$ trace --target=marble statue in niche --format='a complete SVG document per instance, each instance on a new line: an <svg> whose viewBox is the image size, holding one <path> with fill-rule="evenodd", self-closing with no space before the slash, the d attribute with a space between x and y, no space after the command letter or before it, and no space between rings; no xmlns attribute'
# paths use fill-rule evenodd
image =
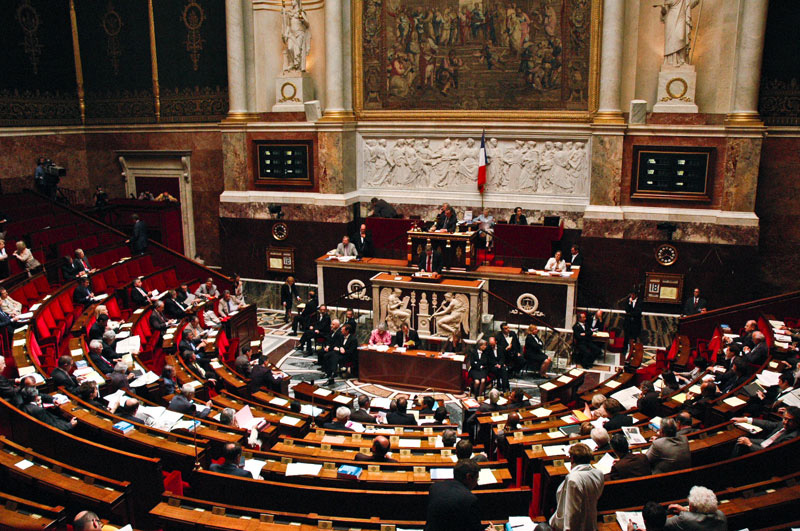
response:
<svg viewBox="0 0 800 531"><path fill-rule="evenodd" d="M447 291L444 295L444 300L441 307L431 316L435 320L436 330L436 334L442 336L450 336L454 331L459 330L463 327L465 335L469 336L469 302L467 296L463 294L454 294Z"/></svg>
<svg viewBox="0 0 800 531"><path fill-rule="evenodd" d="M690 33L692 28L691 9L699 4L701 0L664 0L660 6L661 20L665 25L664 65L671 66L680 66L688 63L688 55L690 43Z"/></svg>
<svg viewBox="0 0 800 531"><path fill-rule="evenodd" d="M360 179L363 186L385 189L420 190L474 190L478 167L478 142L474 137L432 139L427 138L365 139L362 145L362 170ZM495 193L571 196L585 196L588 190L589 168L586 142L570 141L499 140L491 137L487 143L488 166L487 190Z"/></svg>
<svg viewBox="0 0 800 531"><path fill-rule="evenodd" d="M291 0L287 8L285 0L282 1L281 13L282 17L282 40L285 44L283 72L306 72L306 58L310 51L311 32L306 13L302 6L302 0Z"/></svg>
<svg viewBox="0 0 800 531"><path fill-rule="evenodd" d="M410 296L401 297L402 291L398 288L393 289L385 288L381 292L380 297L381 321L386 321L388 329L391 333L395 333L400 330L403 323L411 324L410 320L412 312L408 308L410 300Z"/></svg>

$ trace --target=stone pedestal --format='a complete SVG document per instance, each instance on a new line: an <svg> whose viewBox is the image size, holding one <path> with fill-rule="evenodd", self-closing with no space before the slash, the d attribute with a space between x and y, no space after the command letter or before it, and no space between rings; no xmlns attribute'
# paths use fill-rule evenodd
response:
<svg viewBox="0 0 800 531"><path fill-rule="evenodd" d="M678 67L662 66L659 77L657 100L652 112L659 113L698 113L698 108L695 102L696 80L696 73L694 65L683 65Z"/></svg>
<svg viewBox="0 0 800 531"><path fill-rule="evenodd" d="M314 100L314 91L312 78L305 72L292 72L283 74L275 78L276 88L276 103L272 108L272 112L305 112L304 102Z"/></svg>

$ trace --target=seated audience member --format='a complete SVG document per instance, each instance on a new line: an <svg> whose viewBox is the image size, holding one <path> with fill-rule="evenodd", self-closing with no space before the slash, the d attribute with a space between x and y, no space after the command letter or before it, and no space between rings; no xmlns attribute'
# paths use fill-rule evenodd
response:
<svg viewBox="0 0 800 531"><path fill-rule="evenodd" d="M359 257L372 257L374 254L374 250L371 233L367 229L365 224L361 224L358 232L351 241L353 242L356 247Z"/></svg>
<svg viewBox="0 0 800 531"><path fill-rule="evenodd" d="M240 310L241 306L235 301L231 294L230 290L224 290L221 298L218 304L218 312L219 316L223 319L227 317Z"/></svg>
<svg viewBox="0 0 800 531"><path fill-rule="evenodd" d="M407 398L403 397L397 399L397 410L388 414L387 415L387 423L393 425L401 425L416 426L417 422L413 415L407 413Z"/></svg>
<svg viewBox="0 0 800 531"><path fill-rule="evenodd" d="M441 440L444 448L454 448L457 442L458 442L457 431L453 429L447 429L442 432Z"/></svg>
<svg viewBox="0 0 800 531"><path fill-rule="evenodd" d="M22 304L10 297L6 288L0 288L0 309L4 312L11 318L19 316L22 312Z"/></svg>
<svg viewBox="0 0 800 531"><path fill-rule="evenodd" d="M700 387L700 394L695 396L692 392L687 393L687 397L684 406L689 415L701 421L705 420L708 409L712 407L719 396L715 384L711 381L704 381Z"/></svg>
<svg viewBox="0 0 800 531"><path fill-rule="evenodd" d="M733 358L731 369L718 377L717 384L717 391L722 394L727 393L737 388L745 383L749 376L749 366L746 360L742 357Z"/></svg>
<svg viewBox="0 0 800 531"><path fill-rule="evenodd" d="M508 223L514 225L527 225L528 223L526 217L522 212L522 207L515 207L514 212L510 218Z"/></svg>
<svg viewBox="0 0 800 531"><path fill-rule="evenodd" d="M176 300L177 294L175 290L168 290L162 298L164 305L164 313L168 318L178 320L185 318L187 315L188 306L181 303Z"/></svg>
<svg viewBox="0 0 800 531"><path fill-rule="evenodd" d="M762 365L766 360L769 354L769 349L763 333L759 331L752 332L752 336L753 348L747 347L748 346L743 347L744 358L747 363L754 365Z"/></svg>
<svg viewBox="0 0 800 531"><path fill-rule="evenodd" d="M121 389L131 393L129 382L135 378L134 374L128 372L128 365L125 363L120 361L114 365L114 369L109 380L109 388L111 393Z"/></svg>
<svg viewBox="0 0 800 531"><path fill-rule="evenodd" d="M421 405L422 407L419 412L422 415L429 415L433 414L435 409L437 409L436 405L436 401L433 396L429 395L421 396Z"/></svg>
<svg viewBox="0 0 800 531"><path fill-rule="evenodd" d="M186 384L181 387L181 392L172 398L168 406L168 410L201 418L206 418L210 412L210 408L212 403L210 400L205 403L205 407L201 408L193 402L195 391L193 385Z"/></svg>
<svg viewBox="0 0 800 531"><path fill-rule="evenodd" d="M122 355L116 351L116 333L112 330L106 330L102 337L102 354L107 360L112 361L116 360L122 357Z"/></svg>
<svg viewBox="0 0 800 531"><path fill-rule="evenodd" d="M219 296L219 292L211 277L210 277L194 291L194 296L197 298L211 299Z"/></svg>
<svg viewBox="0 0 800 531"><path fill-rule="evenodd" d="M320 305L315 316L311 316L307 322L306 327L301 337L298 348L306 351L309 355L314 348L314 341L327 341L331 328L331 318L328 313L326 305Z"/></svg>
<svg viewBox="0 0 800 531"><path fill-rule="evenodd" d="M528 327L525 341L524 354L526 364L526 368L538 374L541 378L546 378L547 372L552 364L552 359L546 355L543 341L538 335L539 330L536 325L532 324Z"/></svg>
<svg viewBox="0 0 800 531"><path fill-rule="evenodd" d="M733 451L734 456L756 451L787 441L800 436L800 408L793 406L788 406L782 412L782 418L781 422L747 417L735 417L730 420L734 422L746 422L761 428L760 437L739 437Z"/></svg>
<svg viewBox="0 0 800 531"><path fill-rule="evenodd" d="M368 341L369 345L390 345L392 338L391 334L387 331L387 324L384 322L380 322L377 329L373 330Z"/></svg>
<svg viewBox="0 0 800 531"><path fill-rule="evenodd" d="M576 362L586 369L591 368L598 357L602 354L602 350L592 340L592 332L586 321L586 314L583 312L578 312L577 320L573 328L573 339L575 346Z"/></svg>
<svg viewBox="0 0 800 531"><path fill-rule="evenodd" d="M109 531L109 526L104 526L101 520L94 512L88 511L80 511L75 517L72 524L73 531Z"/></svg>
<svg viewBox="0 0 800 531"><path fill-rule="evenodd" d="M593 315L589 323L590 328L593 333L600 332L604 332L606 329L603 311L598 309Z"/></svg>
<svg viewBox="0 0 800 531"><path fill-rule="evenodd" d="M605 404L607 400L607 397L601 394L596 394L592 396L591 402L585 405L584 412L587 416L593 419L604 417L608 417L608 413L605 409Z"/></svg>
<svg viewBox="0 0 800 531"><path fill-rule="evenodd" d="M487 351L490 351L492 358L489 367L489 373L495 380L499 389L505 393L510 389L509 376L511 365L511 361L507 356L507 352L498 348L497 339L493 336L489 336Z"/></svg>
<svg viewBox="0 0 800 531"><path fill-rule="evenodd" d="M549 258L544 268L545 270L549 271L562 272L566 271L566 263L562 256L562 252L560 251L556 251L553 257Z"/></svg>
<svg viewBox="0 0 800 531"><path fill-rule="evenodd" d="M642 517L646 531L663 531L667 520L667 511L665 507L660 504L653 501L648 501L644 506L642 510ZM628 531L633 531L631 528L633 527L631 522L629 522Z"/></svg>
<svg viewBox="0 0 800 531"><path fill-rule="evenodd" d="M68 421L53 413L51 409L45 409L42 405L42 398L35 387L26 387L19 392L22 411L32 416L38 420L46 424L64 431L71 431L73 427L77 424L77 419L73 417Z"/></svg>
<svg viewBox="0 0 800 531"><path fill-rule="evenodd" d="M251 348L249 345L245 345L245 346L241 348L240 355L235 359L234 366L236 372L245 377L249 377L252 370L251 361Z"/></svg>
<svg viewBox="0 0 800 531"><path fill-rule="evenodd" d="M79 248L74 251L74 258L73 262L77 271L78 275L86 275L97 272L97 268L92 268L89 263L89 261L82 249Z"/></svg>
<svg viewBox="0 0 800 531"><path fill-rule="evenodd" d="M5 248L5 243L6 231L3 223L0 221L0 278L4 278L8 277L9 273L8 256L7 252Z"/></svg>
<svg viewBox="0 0 800 531"><path fill-rule="evenodd" d="M89 346L89 357L93 365L104 375L109 376L113 371L114 367L112 364L111 360L105 358L102 353L103 351L103 345L102 340L95 339L90 341Z"/></svg>
<svg viewBox="0 0 800 531"><path fill-rule="evenodd" d="M4 357L0 354L0 398L10 401L14 400L17 392L14 381L7 378L3 373L6 368L6 362Z"/></svg>
<svg viewBox="0 0 800 531"><path fill-rule="evenodd" d="M401 329L395 334L391 344L397 346L411 348L421 348L421 342L418 334L416 330L410 328L408 324L404 322L401 326Z"/></svg>
<svg viewBox="0 0 800 531"><path fill-rule="evenodd" d="M123 397L120 401L112 405L110 409L112 413L125 420L132 423L136 423L145 424L143 418L138 415L140 403L137 399L129 397Z"/></svg>
<svg viewBox="0 0 800 531"><path fill-rule="evenodd" d="M13 254L19 261L24 269L27 271L29 276L31 271L41 266L40 262L35 258L33 256L32 252L27 248L25 243L21 240L16 242L16 250Z"/></svg>
<svg viewBox="0 0 800 531"><path fill-rule="evenodd" d="M733 360L741 354L741 345L735 342L731 342L724 347L718 354L716 358L715 373L721 369L726 371L731 369Z"/></svg>
<svg viewBox="0 0 800 531"><path fill-rule="evenodd" d="M684 304L683 311L683 315L692 315L704 312L707 310L707 304L705 299L700 296L700 288L694 288L692 297L687 298Z"/></svg>
<svg viewBox="0 0 800 531"><path fill-rule="evenodd" d="M662 386L660 394L660 398L664 398L675 393L679 391L680 387L677 377L674 372L670 370L666 370L661 374Z"/></svg>
<svg viewBox="0 0 800 531"><path fill-rule="evenodd" d="M205 380L208 385L212 387L216 387L216 374L208 359L200 359L195 352L190 351L182 351L182 357L188 370L202 380Z"/></svg>
<svg viewBox="0 0 800 531"><path fill-rule="evenodd" d="M477 226L477 229L483 232L485 238L486 248L489 249L492 247L493 237L493 231L495 224L495 218L490 214L488 209L484 208L479 215L472 220L473 227Z"/></svg>
<svg viewBox="0 0 800 531"><path fill-rule="evenodd" d="M224 408L219 415L219 423L228 426L236 426L235 416L236 412L233 408Z"/></svg>
<svg viewBox="0 0 800 531"><path fill-rule="evenodd" d="M189 318L188 322L184 328L182 332L192 331L196 339L197 338L204 339L208 334L209 332L203 328L197 315L194 315Z"/></svg>
<svg viewBox="0 0 800 531"><path fill-rule="evenodd" d="M727 519L723 512L718 509L718 501L713 491L705 487L699 486L693 486L690 490L687 500L689 506L683 506L676 504L671 504L668 509L678 515L668 518L664 527L664 531L693 530L716 531L728 531Z"/></svg>
<svg viewBox="0 0 800 531"><path fill-rule="evenodd" d="M193 294L189 292L188 284L182 283L176 291L175 300L180 303L184 305L190 305L194 302L196 298Z"/></svg>
<svg viewBox="0 0 800 531"><path fill-rule="evenodd" d="M141 308L151 303L152 299L149 293L143 288L143 282L141 277L138 277L133 281L133 285L130 292L132 306L136 308Z"/></svg>
<svg viewBox="0 0 800 531"><path fill-rule="evenodd" d="M102 313L96 316L95 321L89 329L88 338L90 341L95 339L100 340L102 339L103 335L109 329L109 317L107 313Z"/></svg>
<svg viewBox="0 0 800 531"><path fill-rule="evenodd" d="M345 319L343 325L350 325L350 334L356 335L357 325L357 321L355 317L355 314L353 309L348 308L345 313Z"/></svg>
<svg viewBox="0 0 800 531"><path fill-rule="evenodd" d="M78 273L72 257L73 256L67 255L64 258L64 262L61 267L62 276L65 282L69 282L74 280L78 277Z"/></svg>
<svg viewBox="0 0 800 531"><path fill-rule="evenodd" d="M425 252L420 255L418 266L419 271L431 273L441 273L444 267L443 262L443 257L440 249L438 248L434 251L432 246L429 242L425 247Z"/></svg>
<svg viewBox="0 0 800 531"><path fill-rule="evenodd" d="M708 361L704 358L698 356L693 361L694 367L691 371L685 372L676 372L674 373L680 384L686 384L698 378L708 367Z"/></svg>
<svg viewBox="0 0 800 531"><path fill-rule="evenodd" d="M324 424L323 428L327 429L349 431L354 431L353 429L347 426L347 425L350 420L351 413L349 408L345 406L341 406L336 409L335 419L332 421Z"/></svg>
<svg viewBox="0 0 800 531"><path fill-rule="evenodd" d="M175 393L177 384L176 371L173 365L166 364L163 368L160 380L161 391L161 395L164 396L170 395Z"/></svg>
<svg viewBox="0 0 800 531"><path fill-rule="evenodd" d="M293 317L292 324L292 334L297 334L299 329L302 331L306 329L309 323L313 320L317 313L318 307L318 298L314 290L309 290L308 294L308 298L302 310L298 314Z"/></svg>
<svg viewBox="0 0 800 531"><path fill-rule="evenodd" d="M752 337L753 333L759 331L757 321L753 320L748 320L738 338L736 338L733 340L742 346L742 347L746 346L753 349L754 343Z"/></svg>
<svg viewBox="0 0 800 531"><path fill-rule="evenodd" d="M622 433L617 433L611 439L610 444L616 459L607 478L613 480L645 476L652 474L650 463L645 454L639 453L630 453L628 441Z"/></svg>
<svg viewBox="0 0 800 531"><path fill-rule="evenodd" d="M652 443L646 454L651 466L653 474L657 474L685 469L691 467L691 454L687 438L683 435L677 435L677 422L672 418L662 419L658 435L652 438Z"/></svg>
<svg viewBox="0 0 800 531"><path fill-rule="evenodd" d="M686 411L682 411L676 416L677 428L678 429L677 434L680 435L686 435L694 431L693 420L692 416Z"/></svg>
<svg viewBox="0 0 800 531"><path fill-rule="evenodd" d="M397 461L387 456L390 449L390 442L385 436L379 435L374 438L372 443L371 454L357 453L353 459L357 461L372 462L397 463Z"/></svg>
<svg viewBox="0 0 800 531"><path fill-rule="evenodd" d="M485 390L486 382L489 370L493 360L493 356L488 348L488 344L486 340L480 339L474 351L469 355L469 377L473 379L472 388L472 394L476 396L482 396Z"/></svg>
<svg viewBox="0 0 800 531"><path fill-rule="evenodd" d="M455 446L456 456L458 460L467 459L472 459L478 462L485 462L489 460L486 454L482 452L477 454L473 453L473 444L467 439L465 438L458 441Z"/></svg>
<svg viewBox="0 0 800 531"><path fill-rule="evenodd" d="M183 352L188 350L195 353L201 360L205 359L204 350L207 346L206 342L199 337L194 329L187 326L184 329L182 333L182 338L179 344L179 351Z"/></svg>
<svg viewBox="0 0 800 531"><path fill-rule="evenodd" d="M373 217L394 218L398 217L395 208L384 200L373 197L370 201L370 208L372 212L369 216Z"/></svg>
<svg viewBox="0 0 800 531"><path fill-rule="evenodd" d="M341 241L337 246L335 251L335 255L339 257L349 257L347 256L358 257L358 252L356 246L350 242L349 236L344 236Z"/></svg>
<svg viewBox="0 0 800 531"><path fill-rule="evenodd" d="M239 467L242 450L241 446L237 443L226 443L223 449L222 456L224 460L224 464L218 464L214 463L210 465L209 470L213 472L235 476L249 478L253 478L251 473Z"/></svg>
<svg viewBox="0 0 800 531"><path fill-rule="evenodd" d="M530 400L526 397L524 392L521 389L517 388L511 392L508 399L508 403L504 407L505 409L512 410L516 410L530 405Z"/></svg>
<svg viewBox="0 0 800 531"><path fill-rule="evenodd" d="M251 372L250 381L248 385L251 393L258 392L263 386L272 391L280 391L280 381L275 378L269 365L268 356L261 356L259 363L255 364Z"/></svg>
<svg viewBox="0 0 800 531"><path fill-rule="evenodd" d="M350 414L350 418L352 421L362 423L368 423L373 424L377 422L375 417L371 415L369 411L370 405L370 400L368 396L360 394L357 400L358 408Z"/></svg>
<svg viewBox="0 0 800 531"><path fill-rule="evenodd" d="M637 402L637 406L641 414L651 418L659 416L661 403L658 392L655 389L652 381L644 380L640 385L640 396Z"/></svg>
<svg viewBox="0 0 800 531"><path fill-rule="evenodd" d="M617 399L609 398L605 401L604 408L609 419L604 425L604 427L608 432L628 426L632 426L634 422L633 418L629 415L624 414L622 404Z"/></svg>
<svg viewBox="0 0 800 531"><path fill-rule="evenodd" d="M77 391L77 396L87 403L103 410L107 409L107 405L100 398L99 389L96 382L93 380L84 380L80 385Z"/></svg>
<svg viewBox="0 0 800 531"><path fill-rule="evenodd" d="M434 229L437 232L444 232L453 233L456 231L457 223L457 217L453 208L449 206L445 208L443 216L437 219Z"/></svg>
<svg viewBox="0 0 800 531"><path fill-rule="evenodd" d="M86 306L93 304L99 301L91 290L88 277L82 277L78 279L78 284L73 292L73 302L76 304Z"/></svg>
<svg viewBox="0 0 800 531"><path fill-rule="evenodd" d="M466 346L461 337L461 333L459 329L455 329L448 340L444 343L442 347L441 352L452 352L457 354L461 354L465 351Z"/></svg>
<svg viewBox="0 0 800 531"><path fill-rule="evenodd" d="M149 319L150 330L157 331L162 335L166 334L167 329L175 324L175 321L167 318L164 314L164 302L158 299L155 303Z"/></svg>
<svg viewBox="0 0 800 531"><path fill-rule="evenodd" d="M604 474L591 466L592 452L585 444L577 443L569 447L569 454L572 468L557 490L557 505L556 510L549 521L550 526L556 531L567 530L586 530L597 529L597 502L603 490L604 484Z"/></svg>
<svg viewBox="0 0 800 531"><path fill-rule="evenodd" d="M324 340L323 348L318 354L318 359L317 364L325 368L326 366L327 360L332 352L336 352L337 349L342 346L343 337L340 325L340 321L337 319L332 319L330 330Z"/></svg>
<svg viewBox="0 0 800 531"><path fill-rule="evenodd" d="M232 294L234 301L241 306L245 306L246 304L243 292L244 286L241 277L238 273L234 273L232 276L233 289Z"/></svg>
<svg viewBox="0 0 800 531"><path fill-rule="evenodd" d="M572 244L570 251L570 255L568 265L569 269L576 268L580 268L583 264L583 255L580 251L580 247L576 244ZM602 312L600 314L602 317Z"/></svg>
<svg viewBox="0 0 800 531"><path fill-rule="evenodd" d="M608 432L605 428L599 427L594 427L590 433L590 438L596 445L595 451L601 452L606 451L611 449L609 442L610 442L610 437Z"/></svg>
<svg viewBox="0 0 800 531"><path fill-rule="evenodd" d="M445 407L440 407L435 410L434 415L434 424L440 425L445 424L449 424L450 422L448 417L448 413Z"/></svg>
<svg viewBox="0 0 800 531"><path fill-rule="evenodd" d="M520 369L524 364L524 360L520 343L517 334L510 330L510 326L505 322L501 324L500 330L494 336L497 346L498 357L501 352L511 373Z"/></svg>
<svg viewBox="0 0 800 531"><path fill-rule="evenodd" d="M454 479L434 482L430 488L427 507L427 516L425 528L428 531L484 531L484 529L493 529L493 526L485 527L481 522L478 499L471 491L478 485L479 467L475 461L467 459L458 461L453 470Z"/></svg>
<svg viewBox="0 0 800 531"><path fill-rule="evenodd" d="M73 365L73 359L71 355L62 355L58 360L58 366L51 371L51 376L54 388L62 387L67 391L71 393L77 392L79 385L79 381L71 372Z"/></svg>

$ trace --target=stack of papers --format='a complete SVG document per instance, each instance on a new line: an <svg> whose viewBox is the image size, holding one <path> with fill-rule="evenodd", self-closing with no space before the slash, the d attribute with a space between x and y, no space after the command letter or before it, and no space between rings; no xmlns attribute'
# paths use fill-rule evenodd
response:
<svg viewBox="0 0 800 531"><path fill-rule="evenodd" d="M609 474L614 463L615 460L611 453L605 453L603 457L594 464L594 467L599 470L605 474Z"/></svg>
<svg viewBox="0 0 800 531"><path fill-rule="evenodd" d="M322 468L322 464L294 463L289 463L286 467L285 477L306 475L311 476L317 476Z"/></svg>
<svg viewBox="0 0 800 531"><path fill-rule="evenodd" d="M642 514L641 512L625 512L618 511L616 514L616 518L619 525L622 530L628 530L628 523L632 520L638 529L645 529L645 526Z"/></svg>
<svg viewBox="0 0 800 531"><path fill-rule="evenodd" d="M481 468L479 472L478 485L486 485L495 484L499 483L495 477L491 469L485 468Z"/></svg>
<svg viewBox="0 0 800 531"><path fill-rule="evenodd" d="M332 394L332 391L322 388L318 388L312 393L315 395L323 397L326 397Z"/></svg>
<svg viewBox="0 0 800 531"><path fill-rule="evenodd" d="M623 433L625 437L631 445L636 444L646 444L647 441L645 439L641 434L638 427L622 427Z"/></svg>
<svg viewBox="0 0 800 531"><path fill-rule="evenodd" d="M432 468L430 471L431 480L446 480L454 478L453 473L453 468Z"/></svg>
<svg viewBox="0 0 800 531"><path fill-rule="evenodd" d="M245 461L243 469L251 473L254 479L260 479L260 473L263 468L267 463L264 461L253 459L247 459Z"/></svg>
<svg viewBox="0 0 800 531"><path fill-rule="evenodd" d="M157 382L159 378L156 374L151 371L149 371L137 378L130 383L130 387L136 388L151 384Z"/></svg>

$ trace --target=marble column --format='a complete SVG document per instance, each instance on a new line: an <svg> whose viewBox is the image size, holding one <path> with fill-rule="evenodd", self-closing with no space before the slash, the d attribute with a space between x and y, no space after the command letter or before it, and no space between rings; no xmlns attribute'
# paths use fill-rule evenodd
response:
<svg viewBox="0 0 800 531"><path fill-rule="evenodd" d="M254 19L252 5L252 0L240 0L242 5L243 23L244 27L243 34L244 53L246 69L245 78L246 107L248 112L252 113L256 112L257 105L256 100L255 43Z"/></svg>
<svg viewBox="0 0 800 531"><path fill-rule="evenodd" d="M758 93L760 80L768 7L768 0L745 0L742 4L739 20L736 55L736 66L733 99L733 104L726 121L726 125L749 126L762 126L758 111Z"/></svg>
<svg viewBox="0 0 800 531"><path fill-rule="evenodd" d="M595 123L622 124L624 120L620 106L620 95L623 48L624 20L624 10L625 0L604 0L603 5L600 70L599 107L594 119Z"/></svg>
<svg viewBox="0 0 800 531"><path fill-rule="evenodd" d="M345 121L353 114L345 110L344 91L344 77L345 71L344 67L342 31L343 27L343 2L348 0L326 0L324 5L325 19L325 50L326 72L326 99L323 120L336 122Z"/></svg>
<svg viewBox="0 0 800 531"><path fill-rule="evenodd" d="M246 70L246 58L244 42L244 19L243 8L241 0L225 0L226 14L227 55L229 103L228 119L242 119L247 117Z"/></svg>

